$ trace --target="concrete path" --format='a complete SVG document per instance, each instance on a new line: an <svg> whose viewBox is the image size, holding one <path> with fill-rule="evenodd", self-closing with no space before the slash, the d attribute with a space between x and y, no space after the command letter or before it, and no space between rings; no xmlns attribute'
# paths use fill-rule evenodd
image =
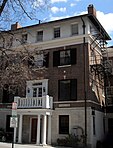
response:
<svg viewBox="0 0 113 148"><path fill-rule="evenodd" d="M63 147L57 146L53 147L55 146L48 146L50 145L44 146L40 146L33 144L15 144L14 143L13 148L72 148L70 147L65 147L61 146ZM0 148L12 148L12 143L10 143L0 142Z"/></svg>
<svg viewBox="0 0 113 148"><path fill-rule="evenodd" d="M55 147L49 146L39 146L31 144L25 145L27 144L14 144L14 147L13 148L44 148L42 147L47 148L53 148ZM12 144L13 143L6 143L0 142L0 148L12 148Z"/></svg>

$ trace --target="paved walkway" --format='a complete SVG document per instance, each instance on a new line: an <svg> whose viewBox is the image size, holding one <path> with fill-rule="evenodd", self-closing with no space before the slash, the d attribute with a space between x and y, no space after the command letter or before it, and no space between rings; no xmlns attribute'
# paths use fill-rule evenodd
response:
<svg viewBox="0 0 113 148"><path fill-rule="evenodd" d="M31 144L14 144L14 148L44 148L42 147L47 148L53 148L55 147L49 146L39 146ZM4 147L8 148L12 148L12 143L8 143L0 142L0 148L3 148L1 147L6 148Z"/></svg>
<svg viewBox="0 0 113 148"><path fill-rule="evenodd" d="M55 148L51 146L39 146L31 144L26 145L28 144L14 144L14 147L13 148L44 148L42 147L47 148ZM12 144L13 143L6 143L0 142L0 148L12 148Z"/></svg>

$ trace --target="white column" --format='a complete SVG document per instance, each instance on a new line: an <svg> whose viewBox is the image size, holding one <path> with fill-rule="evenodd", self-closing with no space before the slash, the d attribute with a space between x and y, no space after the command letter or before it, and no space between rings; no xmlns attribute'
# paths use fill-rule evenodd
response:
<svg viewBox="0 0 113 148"><path fill-rule="evenodd" d="M40 115L38 115L37 130L37 135L36 144L39 145L40 143Z"/></svg>
<svg viewBox="0 0 113 148"><path fill-rule="evenodd" d="M51 145L51 115L49 115L48 118L48 144Z"/></svg>
<svg viewBox="0 0 113 148"><path fill-rule="evenodd" d="M18 143L22 143L22 116L24 116L20 114L19 123L18 138Z"/></svg>
<svg viewBox="0 0 113 148"><path fill-rule="evenodd" d="M46 145L46 129L47 121L47 117L48 116L44 115L43 122L43 130L42 141L42 145Z"/></svg>

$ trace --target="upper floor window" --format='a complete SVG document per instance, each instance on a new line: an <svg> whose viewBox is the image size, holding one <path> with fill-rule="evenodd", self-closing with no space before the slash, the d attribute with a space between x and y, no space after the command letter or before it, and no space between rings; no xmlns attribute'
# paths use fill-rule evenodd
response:
<svg viewBox="0 0 113 148"><path fill-rule="evenodd" d="M48 93L48 80L46 79L42 79L44 80L39 80L29 81L27 82L26 95L28 97L42 97L47 95Z"/></svg>
<svg viewBox="0 0 113 148"><path fill-rule="evenodd" d="M76 64L76 49L68 49L68 50L54 51L53 56L53 66L57 66L68 65Z"/></svg>
<svg viewBox="0 0 113 148"><path fill-rule="evenodd" d="M46 67L46 69L49 65L49 53L43 54L42 52L41 54L37 54L33 56L30 56L28 60L28 66L34 68Z"/></svg>
<svg viewBox="0 0 113 148"><path fill-rule="evenodd" d="M59 92L59 101L66 101L77 100L77 80L75 79L72 79L68 80L59 80L59 83L58 87L59 89L58 88Z"/></svg>
<svg viewBox="0 0 113 148"><path fill-rule="evenodd" d="M59 38L60 36L60 27L56 27L55 29L54 27L54 38Z"/></svg>
<svg viewBox="0 0 113 148"><path fill-rule="evenodd" d="M36 67L43 67L44 55L43 54L39 54L34 56L34 60Z"/></svg>
<svg viewBox="0 0 113 148"><path fill-rule="evenodd" d="M38 31L37 34L37 41L43 41L43 31Z"/></svg>
<svg viewBox="0 0 113 148"><path fill-rule="evenodd" d="M70 50L63 50L65 51L61 51L60 54L60 65L66 65L70 64L71 59L70 56Z"/></svg>
<svg viewBox="0 0 113 148"><path fill-rule="evenodd" d="M78 24L73 24L72 23L71 28L72 35L77 35L78 33Z"/></svg>
<svg viewBox="0 0 113 148"><path fill-rule="evenodd" d="M27 41L28 35L26 34L22 34L22 44L26 43Z"/></svg>

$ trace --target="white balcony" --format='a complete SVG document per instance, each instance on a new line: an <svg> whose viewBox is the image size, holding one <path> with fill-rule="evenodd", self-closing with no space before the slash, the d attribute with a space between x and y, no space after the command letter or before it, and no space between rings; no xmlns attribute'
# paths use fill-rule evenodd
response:
<svg viewBox="0 0 113 148"><path fill-rule="evenodd" d="M47 95L43 97L41 97L37 98L39 97L25 98L15 97L14 100L14 102L17 102L17 108L20 109L20 108L23 109L28 109L33 108L37 109L35 108L39 109L37 108L44 109L52 109L53 107L53 97L51 97Z"/></svg>

